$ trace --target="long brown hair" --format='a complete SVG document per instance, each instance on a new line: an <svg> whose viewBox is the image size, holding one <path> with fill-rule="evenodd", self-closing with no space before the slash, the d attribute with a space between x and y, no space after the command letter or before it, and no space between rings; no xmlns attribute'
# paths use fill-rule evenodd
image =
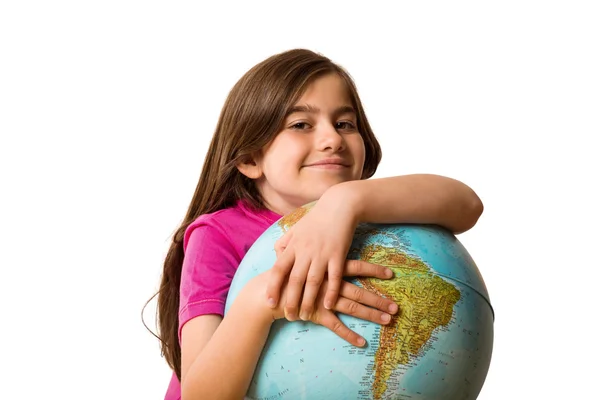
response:
<svg viewBox="0 0 600 400"><path fill-rule="evenodd" d="M343 68L322 55L305 49L294 49L270 57L251 68L233 87L224 104L192 199L182 223L175 232L165 260L161 283L158 292L157 319L162 355L181 380L181 350L178 338L178 321L181 273L184 256L183 239L185 231L190 224L201 215L214 212L232 206L237 200L245 199L258 209L262 208L262 198L251 180L238 171L236 166L258 152L271 142L281 129L287 112L303 94L309 84L317 78L328 73L337 73L345 82L352 102L357 114L357 127L364 140L366 153L362 179L370 178L375 172L381 158L381 150L369 124L352 78Z"/></svg>

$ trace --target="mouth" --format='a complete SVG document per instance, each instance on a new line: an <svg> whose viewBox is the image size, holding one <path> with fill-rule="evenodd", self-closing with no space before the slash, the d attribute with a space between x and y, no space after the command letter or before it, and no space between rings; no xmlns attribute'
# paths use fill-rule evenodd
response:
<svg viewBox="0 0 600 400"><path fill-rule="evenodd" d="M305 165L307 167L314 167L328 169L338 169L351 167L349 163L341 159L324 159L326 160L321 160L316 162Z"/></svg>

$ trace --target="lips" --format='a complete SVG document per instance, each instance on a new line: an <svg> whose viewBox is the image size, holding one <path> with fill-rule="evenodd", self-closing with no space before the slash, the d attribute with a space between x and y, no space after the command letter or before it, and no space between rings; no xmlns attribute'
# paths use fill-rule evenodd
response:
<svg viewBox="0 0 600 400"><path fill-rule="evenodd" d="M330 166L334 166L349 167L350 163L340 158L328 158L330 159L325 159L317 161L313 163L308 164L305 166L324 166L322 167Z"/></svg>

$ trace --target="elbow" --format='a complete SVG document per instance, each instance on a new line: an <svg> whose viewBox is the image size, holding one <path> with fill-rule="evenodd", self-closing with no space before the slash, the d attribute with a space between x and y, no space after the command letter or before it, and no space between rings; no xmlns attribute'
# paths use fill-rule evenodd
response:
<svg viewBox="0 0 600 400"><path fill-rule="evenodd" d="M484 210L484 206L483 203L479 197L474 193L473 192L473 197L474 197L469 208L470 215L471 221L471 227L473 227L479 219L482 214Z"/></svg>
<svg viewBox="0 0 600 400"><path fill-rule="evenodd" d="M483 203L479 197L474 191L462 205L460 213L459 211L456 215L461 216L455 222L454 228L452 229L454 234L459 234L470 230L477 222L484 211L484 207Z"/></svg>

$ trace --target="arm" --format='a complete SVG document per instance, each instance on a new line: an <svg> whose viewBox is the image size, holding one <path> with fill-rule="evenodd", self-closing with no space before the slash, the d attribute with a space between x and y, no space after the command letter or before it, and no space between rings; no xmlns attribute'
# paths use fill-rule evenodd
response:
<svg viewBox="0 0 600 400"><path fill-rule="evenodd" d="M193 227L188 238L182 267L180 291L180 318L187 321L181 328L181 391L183 399L242 399L246 391L272 320L265 320L260 304L253 308L253 298L257 297L254 282L250 281L240 292L229 312L222 318L229 286L240 261L236 255L236 249L223 230L215 223L216 218L206 216ZM248 328L241 333L239 327L243 325Z"/></svg>
<svg viewBox="0 0 600 400"><path fill-rule="evenodd" d="M483 211L483 204L475 192L468 186L457 180L437 175L427 174L416 174L394 177L346 182L331 187L320 200L331 201L335 204L345 203L353 210L358 222L383 223L405 223L434 224L442 226L457 234L467 231L474 226Z"/></svg>
<svg viewBox="0 0 600 400"><path fill-rule="evenodd" d="M244 287L232 305L225 318L215 315L206 315L197 317L187 322L182 329L181 347L182 353L182 373L181 386L182 400L201 399L242 399L245 395L261 352L273 321L272 310L268 309L256 294L257 279L255 278ZM243 324L244 330L239 329Z"/></svg>
<svg viewBox="0 0 600 400"><path fill-rule="evenodd" d="M272 309L267 306L260 295L264 290L270 270L250 280L242 290L223 319L216 315L204 315L188 321L182 328L182 375L181 384L182 400L203 399L242 399L246 393L273 321L284 317L283 306ZM335 312L341 312L365 320L381 324L390 323L391 315L397 311L397 307L392 301L380 297L348 282L342 283L340 296L331 311L318 306L308 319L313 322L327 327L348 342L360 346L364 345L364 340L340 321ZM365 276L388 279L394 276L387 268L356 260L346 262L344 276ZM324 295L324 287L320 295ZM244 329L239 330L243 323Z"/></svg>
<svg viewBox="0 0 600 400"><path fill-rule="evenodd" d="M289 277L290 285L287 298L284 298L287 318L293 320L298 318L305 319L312 312L317 294L327 271L329 282L328 292L325 298L326 308L334 303L338 295L342 277L343 261L347 255L358 222L433 224L442 226L457 234L470 229L477 221L483 210L482 202L471 188L459 181L442 176L427 174L417 174L377 179L350 181L331 186L322 196L308 214L292 227L277 243L282 255L273 266L275 272L267 289L267 298L277 305L281 297L280 292L284 280Z"/></svg>

